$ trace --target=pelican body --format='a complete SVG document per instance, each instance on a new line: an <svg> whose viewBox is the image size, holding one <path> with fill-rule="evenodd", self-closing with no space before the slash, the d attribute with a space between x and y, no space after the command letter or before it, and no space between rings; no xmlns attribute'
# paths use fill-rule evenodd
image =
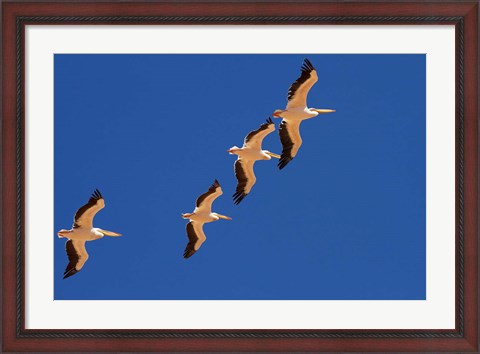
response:
<svg viewBox="0 0 480 354"><path fill-rule="evenodd" d="M227 151L231 154L234 154L240 157L239 158L246 160L258 161L259 160L270 160L272 157L271 153L267 150L261 150L252 148L247 146L242 148L236 147L238 146L234 146Z"/></svg>
<svg viewBox="0 0 480 354"><path fill-rule="evenodd" d="M68 278L81 270L89 257L85 247L85 242L99 239L105 236L121 236L121 234L103 229L93 227L93 219L97 212L104 208L105 205L103 197L98 189L96 189L86 204L78 209L74 217L74 224L70 230L63 229L57 232L58 238L67 238L66 246L66 250L69 262L64 273L64 279Z"/></svg>
<svg viewBox="0 0 480 354"><path fill-rule="evenodd" d="M255 161L262 160L269 160L273 157L280 158L280 156L267 150L262 150L262 143L264 138L276 129L271 118L268 118L266 122L261 125L257 130L251 132L245 137L243 147L241 148L235 146L227 150L230 154L236 154L238 157L234 165L235 174L238 182L235 194L233 196L234 204L238 205L249 193L256 181L256 179L253 168Z"/></svg>
<svg viewBox="0 0 480 354"><path fill-rule="evenodd" d="M307 96L310 89L318 80L317 72L309 60L305 59L301 69L301 75L290 87L287 96L287 105L285 110L275 110L272 116L283 119L279 127L279 134L282 145L282 153L278 165L279 169L283 169L296 155L302 143L299 129L301 121L316 117L320 114L331 113L336 111L332 109L320 109L307 107Z"/></svg>
<svg viewBox="0 0 480 354"><path fill-rule="evenodd" d="M195 222L205 224L203 223L208 223L212 222L217 221L220 219L224 219L231 220L231 218L222 215L214 212L210 212L196 208L196 209L197 210L192 213L186 213L182 214L183 219L188 219Z"/></svg>
<svg viewBox="0 0 480 354"><path fill-rule="evenodd" d="M209 189L209 190L197 198L196 203L196 207L192 213L183 213L182 216L185 219L189 219L190 221L186 226L186 230L189 241L184 251L183 257L187 259L195 253L205 241L206 237L203 228L203 224L218 221L219 219L232 220L232 218L211 211L213 201L223 194L221 187L218 181L216 179Z"/></svg>

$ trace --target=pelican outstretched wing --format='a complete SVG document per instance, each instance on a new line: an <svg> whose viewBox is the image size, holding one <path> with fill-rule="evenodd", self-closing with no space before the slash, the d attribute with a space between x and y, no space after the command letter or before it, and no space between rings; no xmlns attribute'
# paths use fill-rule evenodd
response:
<svg viewBox="0 0 480 354"><path fill-rule="evenodd" d="M283 119L279 127L279 134L282 146L282 152L281 157L278 163L279 169L283 169L296 155L299 149L302 144L302 140L299 132L300 121L293 120L289 121Z"/></svg>
<svg viewBox="0 0 480 354"><path fill-rule="evenodd" d="M81 227L92 228L93 226L93 219L97 212L104 208L105 205L103 197L98 189L96 189L86 204L79 208L74 216L74 220L73 229Z"/></svg>
<svg viewBox="0 0 480 354"><path fill-rule="evenodd" d="M307 97L308 93L311 88L318 80L317 72L311 63L308 59L304 59L304 62L301 68L301 75L290 87L288 91L287 98L287 109L298 108L302 108L307 107Z"/></svg>
<svg viewBox="0 0 480 354"><path fill-rule="evenodd" d="M88 259L88 254L85 247L85 241L79 240L73 240L69 239L66 243L66 251L69 261L69 262L65 270L63 280L75 274L80 271L85 263Z"/></svg>
<svg viewBox="0 0 480 354"><path fill-rule="evenodd" d="M196 222L191 220L186 226L186 230L188 237L189 241L184 251L183 257L186 259L192 256L200 247L206 239L206 237L203 231L203 223Z"/></svg>
<svg viewBox="0 0 480 354"><path fill-rule="evenodd" d="M275 126L270 116L266 121L266 123L261 124L258 129L250 132L245 138L243 147L248 147L256 149L261 149L262 143L264 138L269 134L275 130Z"/></svg>
<svg viewBox="0 0 480 354"><path fill-rule="evenodd" d="M212 205L215 199L216 199L223 194L219 181L215 179L214 183L210 186L208 191L199 196L196 201L196 207L194 212L202 212L204 211L210 213Z"/></svg>
<svg viewBox="0 0 480 354"><path fill-rule="evenodd" d="M256 179L253 168L255 161L248 160L244 160L240 158L236 160L234 165L235 175L237 179L237 185L236 190L233 196L234 204L237 205L247 196L253 186L256 182Z"/></svg>

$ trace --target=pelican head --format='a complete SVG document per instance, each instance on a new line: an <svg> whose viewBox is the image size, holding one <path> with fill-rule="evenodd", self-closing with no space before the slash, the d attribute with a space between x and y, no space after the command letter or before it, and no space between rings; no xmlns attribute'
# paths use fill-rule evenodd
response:
<svg viewBox="0 0 480 354"><path fill-rule="evenodd" d="M62 230L58 231L57 236L60 238L68 238L68 234L72 232L72 230L60 229Z"/></svg>
<svg viewBox="0 0 480 354"><path fill-rule="evenodd" d="M211 214L219 218L220 219L228 220L232 220L233 219L227 216L222 215L217 213L213 213Z"/></svg>
<svg viewBox="0 0 480 354"><path fill-rule="evenodd" d="M238 151L242 149L238 148L240 147L234 146L232 147L226 151L230 153L228 154L237 154Z"/></svg>
<svg viewBox="0 0 480 354"><path fill-rule="evenodd" d="M312 108L309 110L317 112L319 114L331 113L336 112L336 110L330 109L320 109Z"/></svg>

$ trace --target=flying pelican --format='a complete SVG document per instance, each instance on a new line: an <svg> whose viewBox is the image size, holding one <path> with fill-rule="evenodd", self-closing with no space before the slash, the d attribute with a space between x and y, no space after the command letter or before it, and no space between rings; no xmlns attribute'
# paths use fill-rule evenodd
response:
<svg viewBox="0 0 480 354"><path fill-rule="evenodd" d="M182 213L182 218L191 220L186 226L186 230L189 240L189 241L184 251L183 258L190 258L200 247L206 239L206 237L203 231L203 224L220 220L218 219L232 220L232 218L211 211L212 204L219 196L223 194L221 187L218 181L215 179L214 183L209 188L209 190L197 198L196 203L196 207L192 213Z"/></svg>
<svg viewBox="0 0 480 354"><path fill-rule="evenodd" d="M238 182L235 193L233 196L234 204L238 205L249 193L256 181L253 169L255 161L260 160L270 160L271 157L280 158L280 156L267 150L262 150L261 146L264 138L276 129L271 118L268 118L266 122L261 125L257 130L252 131L245 137L243 147L241 148L235 146L227 150L230 154L236 154L238 157L234 165L235 174Z"/></svg>
<svg viewBox="0 0 480 354"><path fill-rule="evenodd" d="M275 110L273 116L279 118L283 118L279 128L279 134L283 149L278 165L279 169L283 169L296 155L302 143L299 129L300 123L304 120L315 117L320 114L335 112L335 110L329 109L324 109L308 108L306 102L308 93L312 86L317 82L318 78L316 70L308 59L304 59L304 62L301 68L301 76L289 87L287 98L288 103L285 110Z"/></svg>
<svg viewBox="0 0 480 354"><path fill-rule="evenodd" d="M105 205L103 197L98 189L96 189L87 203L78 209L74 217L74 223L72 229L68 230L64 229L60 230L57 234L59 238L67 238L66 246L66 250L69 262L65 270L63 279L70 277L80 271L89 257L85 247L85 242L99 239L105 236L121 236L121 234L93 227L93 219L97 212L104 208Z"/></svg>

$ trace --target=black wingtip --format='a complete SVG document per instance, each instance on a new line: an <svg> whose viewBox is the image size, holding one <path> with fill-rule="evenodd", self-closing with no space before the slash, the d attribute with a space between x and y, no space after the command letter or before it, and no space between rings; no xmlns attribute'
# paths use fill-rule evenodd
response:
<svg viewBox="0 0 480 354"><path fill-rule="evenodd" d="M97 199L97 200L103 198L103 197L99 190L96 188L92 194L92 198Z"/></svg>
<svg viewBox="0 0 480 354"><path fill-rule="evenodd" d="M280 170L281 170L289 164L293 159L294 158L288 157L281 157L277 165Z"/></svg>
<svg viewBox="0 0 480 354"><path fill-rule="evenodd" d="M270 117L265 121L269 124L273 124L273 121L271 117Z"/></svg>
<svg viewBox="0 0 480 354"><path fill-rule="evenodd" d="M232 195L233 199L235 205L238 205L247 195L242 192L238 192Z"/></svg>
<svg viewBox="0 0 480 354"><path fill-rule="evenodd" d="M72 269L69 271L64 273L63 279L69 278L71 276L79 272L77 270L73 268L74 269Z"/></svg>
<svg viewBox="0 0 480 354"><path fill-rule="evenodd" d="M309 60L308 58L304 58L304 61L302 66L302 70L309 71L315 70L314 66L312 64Z"/></svg>
<svg viewBox="0 0 480 354"><path fill-rule="evenodd" d="M210 189L217 189L215 188L220 187L220 184L216 178L214 181L214 182L210 187Z"/></svg>
<svg viewBox="0 0 480 354"><path fill-rule="evenodd" d="M192 255L196 253L196 251L192 250L185 250L183 254L183 258L186 259L190 258Z"/></svg>

